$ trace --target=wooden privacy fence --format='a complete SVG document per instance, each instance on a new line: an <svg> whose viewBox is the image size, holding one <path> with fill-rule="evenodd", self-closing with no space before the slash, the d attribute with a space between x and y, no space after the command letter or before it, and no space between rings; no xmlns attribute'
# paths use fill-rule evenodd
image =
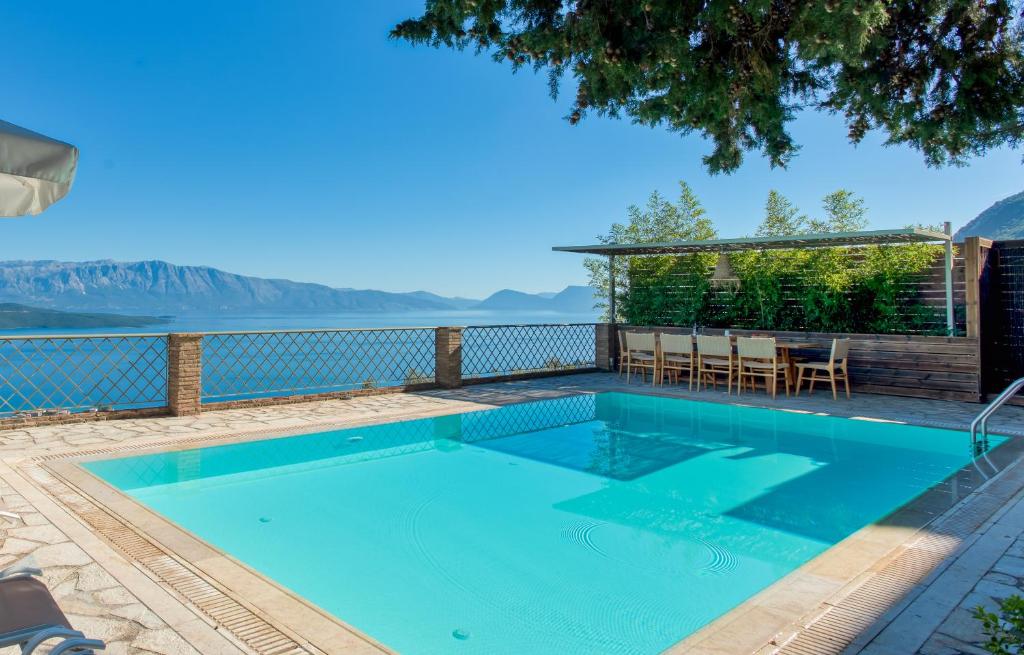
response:
<svg viewBox="0 0 1024 655"><path fill-rule="evenodd" d="M909 332L945 333L945 307L946 299L943 254L937 253L931 264L920 272L908 275L899 285L910 300L928 313L918 317L920 324ZM674 301L665 304L660 313L653 320L670 324L673 320L667 309L702 291L703 287L698 288L685 272L666 274L657 287L657 292ZM957 310L955 317L957 334L963 335L966 329L965 318L962 311L967 293L966 286L964 246L960 245L953 261L951 281L954 306ZM803 321L806 313L800 296L808 281L804 278L797 277L783 282L781 291L789 314L800 322L789 327L807 328ZM720 313L733 302L729 287L713 287L707 290L707 302L713 313ZM636 258L633 264L640 276L640 282L630 277L630 286L635 289L651 289L644 278L658 265L651 259ZM863 254L853 249L843 254L850 267L855 266L863 260ZM753 316L734 318L735 327L751 327ZM716 267L713 263L705 271L705 279L712 279ZM851 292L847 291L848 302L855 302Z"/></svg>
<svg viewBox="0 0 1024 655"><path fill-rule="evenodd" d="M815 341L830 345L833 338L850 338L849 367L852 389L859 392L925 398L978 402L982 394L979 370L979 340L972 337L944 337L909 335L848 334L733 329L730 333L741 336L756 335L774 336L781 339ZM691 330L677 327L617 326L620 331L661 332L675 334L689 334ZM829 353L826 347L818 349L794 350L793 355L826 362ZM618 341L614 341L598 352L614 352ZM705 329L704 334L721 335L725 331L721 329ZM614 340L615 330L607 333Z"/></svg>

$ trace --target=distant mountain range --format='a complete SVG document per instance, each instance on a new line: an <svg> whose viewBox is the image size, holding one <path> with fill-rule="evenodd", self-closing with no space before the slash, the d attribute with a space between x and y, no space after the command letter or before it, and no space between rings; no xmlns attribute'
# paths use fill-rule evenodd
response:
<svg viewBox="0 0 1024 655"><path fill-rule="evenodd" d="M978 236L998 240L1024 239L1024 190L997 202L985 210L955 233L954 240L961 241L968 236Z"/></svg>
<svg viewBox="0 0 1024 655"><path fill-rule="evenodd" d="M39 328L94 328L117 327L141 327L168 322L168 318L148 316L130 316L106 313L90 313L68 312L46 309L39 309L15 303L0 303L0 329Z"/></svg>
<svg viewBox="0 0 1024 655"><path fill-rule="evenodd" d="M570 286L558 293L530 294L508 290L501 291L484 300L442 296L424 291L401 293L329 287L325 285L239 275L204 266L179 266L162 261L118 262L106 260L86 262L29 261L0 261L0 303L17 303L39 308L73 311L142 313L164 315L223 313L238 314L259 312L312 313L437 311L473 309L575 313L591 311L594 303L593 292L589 287Z"/></svg>
<svg viewBox="0 0 1024 655"><path fill-rule="evenodd" d="M474 308L491 310L524 311L556 311L576 313L584 313L592 310L595 303L594 289L587 286L569 286L560 292L550 293L529 294L509 289L499 291L477 304Z"/></svg>

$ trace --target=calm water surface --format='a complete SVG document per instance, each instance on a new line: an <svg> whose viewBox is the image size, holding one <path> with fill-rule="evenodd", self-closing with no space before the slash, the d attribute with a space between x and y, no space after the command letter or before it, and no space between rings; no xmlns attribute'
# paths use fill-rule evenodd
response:
<svg viewBox="0 0 1024 655"><path fill-rule="evenodd" d="M235 445L90 463L86 467L156 511L403 654L654 655L703 626L863 526L883 517L969 462L966 433L629 394L609 393L514 405L493 410Z"/></svg>
<svg viewBox="0 0 1024 655"><path fill-rule="evenodd" d="M568 314L561 313L454 310L446 312L354 313L325 314L197 315L174 317L170 322L141 328L51 329L38 329L0 330L0 335L129 333L198 332L209 331L264 330L339 328L356 328L478 325L597 322L597 313Z"/></svg>

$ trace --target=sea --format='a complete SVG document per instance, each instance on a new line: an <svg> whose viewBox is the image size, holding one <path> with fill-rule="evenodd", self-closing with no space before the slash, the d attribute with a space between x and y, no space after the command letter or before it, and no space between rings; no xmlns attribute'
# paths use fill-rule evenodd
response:
<svg viewBox="0 0 1024 655"><path fill-rule="evenodd" d="M169 322L134 328L111 327L95 328L33 328L0 330L0 335L17 336L35 335L124 334L182 332L253 331L365 328L459 326L541 324L591 323L599 321L599 312L581 313L496 311L482 310L452 310L431 312L361 313L331 313L309 314L281 313L253 314L192 314L173 317Z"/></svg>
<svg viewBox="0 0 1024 655"><path fill-rule="evenodd" d="M595 355L593 325L598 319L597 313L550 313L468 310L462 311L384 313L216 315L185 315L161 324L137 328L46 329L36 328L0 331L0 418L25 412L48 411L88 411L153 407L166 405L167 341L161 335L171 332L204 332L201 397L206 402L402 385L434 379L434 330L308 333L292 335L258 333L292 330L515 325L561 325L565 327L465 331L462 343L462 372L467 377L487 377L521 371L592 367ZM151 338L126 339L111 335L155 335ZM94 339L58 338L91 335L105 335Z"/></svg>

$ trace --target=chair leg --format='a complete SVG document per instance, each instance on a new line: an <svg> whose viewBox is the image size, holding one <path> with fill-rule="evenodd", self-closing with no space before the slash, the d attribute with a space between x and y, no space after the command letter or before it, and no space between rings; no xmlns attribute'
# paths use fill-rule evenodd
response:
<svg viewBox="0 0 1024 655"><path fill-rule="evenodd" d="M803 380L805 369L801 367L798 369L798 373L796 383L795 396L799 396Z"/></svg>
<svg viewBox="0 0 1024 655"><path fill-rule="evenodd" d="M844 370L843 377L846 395L847 399L851 399L850 387L848 375Z"/></svg>
<svg viewBox="0 0 1024 655"><path fill-rule="evenodd" d="M817 380L817 369L811 368L811 374L809 380L808 396L811 396L813 393L815 383Z"/></svg>
<svg viewBox="0 0 1024 655"><path fill-rule="evenodd" d="M838 395L837 397L837 392L836 375L834 370L829 371L831 387L833 395L833 399L837 401Z"/></svg>

